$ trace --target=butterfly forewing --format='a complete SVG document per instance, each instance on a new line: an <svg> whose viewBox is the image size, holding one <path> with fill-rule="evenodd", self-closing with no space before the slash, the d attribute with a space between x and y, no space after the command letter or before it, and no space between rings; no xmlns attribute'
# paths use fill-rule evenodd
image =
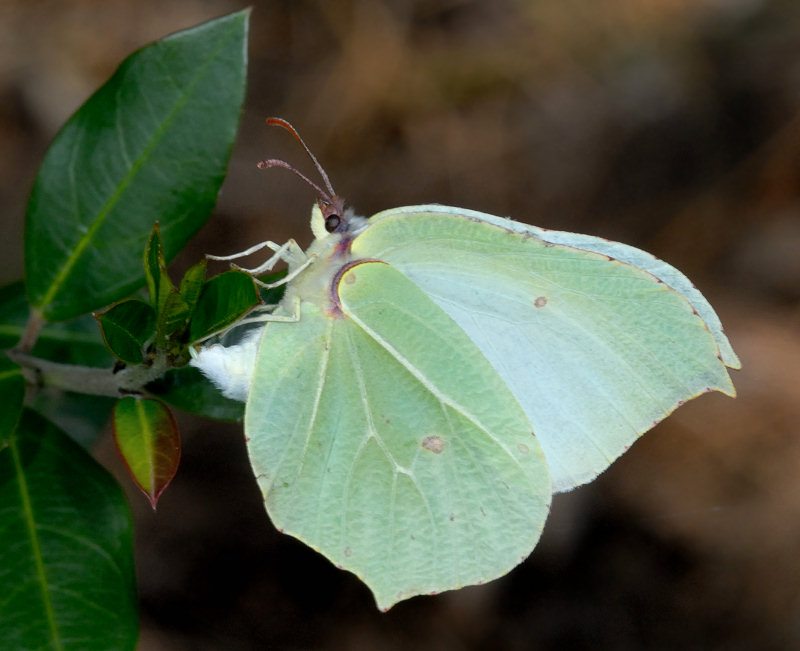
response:
<svg viewBox="0 0 800 651"><path fill-rule="evenodd" d="M713 335L686 298L649 272L604 254L547 242L524 230L524 224L503 229L504 220L494 217L492 223L439 208L415 212L405 208L378 214L353 244L353 255L381 259L406 275L457 323L494 367L525 410L544 451L555 490L566 490L593 479L647 430L682 403L710 389L735 394Z"/></svg>

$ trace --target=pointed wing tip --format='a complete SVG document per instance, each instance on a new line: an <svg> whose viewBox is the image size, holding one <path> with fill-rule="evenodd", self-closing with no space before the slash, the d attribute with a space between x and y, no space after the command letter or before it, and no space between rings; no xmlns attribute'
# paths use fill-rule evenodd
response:
<svg viewBox="0 0 800 651"><path fill-rule="evenodd" d="M732 352L731 356L726 356L728 357L722 359L725 366L733 370L741 370L742 364L740 360L736 354Z"/></svg>
<svg viewBox="0 0 800 651"><path fill-rule="evenodd" d="M709 387L709 390L713 390L718 391L732 398L737 398L737 392L730 375L729 370L741 371L742 365L738 357L731 351L730 355L724 356L721 361L725 369L725 374L727 381L724 386L717 386Z"/></svg>

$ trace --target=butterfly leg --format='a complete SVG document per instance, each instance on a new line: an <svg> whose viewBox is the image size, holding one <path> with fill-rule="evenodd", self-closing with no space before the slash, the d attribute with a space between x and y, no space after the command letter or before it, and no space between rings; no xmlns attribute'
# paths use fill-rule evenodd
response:
<svg viewBox="0 0 800 651"><path fill-rule="evenodd" d="M291 302L291 306L284 303L280 304L283 309L282 313L276 314L270 310L275 309L279 305L258 305L251 310L248 316L233 325L240 325L248 323L271 322L296 322L300 320L300 303L299 298L295 297ZM256 314L262 312L264 314Z"/></svg>
<svg viewBox="0 0 800 651"><path fill-rule="evenodd" d="M254 282L265 289L271 289L288 283L311 264L316 259L316 255L306 256L303 254L305 258L298 266L291 268L287 275L273 283L265 283L257 278L253 277ZM252 270L241 269L251 274Z"/></svg>
<svg viewBox="0 0 800 651"><path fill-rule="evenodd" d="M197 356L193 346L208 340L213 337L222 338L230 331L241 326L257 323L278 322L295 322L299 321L299 314L276 314L266 311L274 309L277 305L264 305L253 308L248 316L242 318L230 325L222 329L209 334L193 343L189 348L190 355L194 358Z"/></svg>
<svg viewBox="0 0 800 651"><path fill-rule="evenodd" d="M228 327L227 329L214 334L222 335L230 329L244 325L256 323L279 322L296 322L300 319L294 315L290 315L266 313L265 314L255 315L246 317Z"/></svg>
<svg viewBox="0 0 800 651"><path fill-rule="evenodd" d="M254 268L246 268L236 265L232 265L236 268L255 276L272 270L275 265L281 261L285 261L290 268L305 264L308 257L292 238L281 246L271 241L264 242L262 248L267 247L273 250L274 254L267 260L263 263Z"/></svg>
<svg viewBox="0 0 800 651"><path fill-rule="evenodd" d="M269 247L276 251L275 247L279 246L274 243L269 241L265 241L257 244L243 251L233 254L221 256L210 254L205 254L205 258L214 260L223 261L232 260L246 256L256 252L264 248Z"/></svg>
<svg viewBox="0 0 800 651"><path fill-rule="evenodd" d="M271 270L280 261L285 261L290 268L305 264L307 260L307 256L292 238L282 245L269 241L262 242L240 252L231 255L221 256L206 254L206 258L223 261L232 260L246 256L265 248L271 249L274 253L268 260L254 268L247 268L234 264L230 265L234 268L253 275L258 275Z"/></svg>

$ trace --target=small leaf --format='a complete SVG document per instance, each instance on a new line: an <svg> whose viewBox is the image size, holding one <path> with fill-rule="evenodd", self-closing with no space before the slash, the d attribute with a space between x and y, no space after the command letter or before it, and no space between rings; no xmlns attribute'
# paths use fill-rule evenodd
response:
<svg viewBox="0 0 800 651"><path fill-rule="evenodd" d="M103 312L95 315L102 332L103 338L110 351L119 359L128 364L140 364L144 360L143 349L144 344L152 337L154 332L155 316L153 309L150 304L138 299L127 299L112 306Z"/></svg>
<svg viewBox="0 0 800 651"><path fill-rule="evenodd" d="M169 350L171 341L177 341L176 334L184 330L190 318L193 306L189 305L180 292L173 284L166 267L158 223L154 227L144 253L145 276L147 281L151 304L156 313L155 334L155 343L157 348L161 350ZM187 291L190 297L195 289L190 285L195 279L190 279ZM198 272L190 270L194 275Z"/></svg>
<svg viewBox="0 0 800 651"><path fill-rule="evenodd" d="M114 410L114 437L119 451L135 483L146 496L155 510L159 498L176 473L180 457L180 440L176 422L169 410L162 402L130 396L119 401Z"/></svg>
<svg viewBox="0 0 800 651"><path fill-rule="evenodd" d="M63 432L40 416L25 410L7 448L0 450L0 616L2 620L2 647L9 649L135 649L138 620L133 559L132 522L126 500L119 486L107 471Z"/></svg>
<svg viewBox="0 0 800 651"><path fill-rule="evenodd" d="M277 305L282 299L286 289L286 284L281 284L276 287L268 288L260 287L260 293L261 301L266 305ZM288 274L286 269L259 277L260 281L266 284L272 284L283 278Z"/></svg>
<svg viewBox="0 0 800 651"><path fill-rule="evenodd" d="M174 287L166 269L166 264L163 253L163 246L158 221L154 225L144 251L144 262L145 276L150 302L156 314L160 314L163 310L163 306Z"/></svg>
<svg viewBox="0 0 800 651"><path fill-rule="evenodd" d="M216 387L195 367L185 366L178 369L173 369L167 372L164 376L147 385L146 389L168 404L189 413L213 419L228 421L241 421L244 415L244 403L224 397Z"/></svg>
<svg viewBox="0 0 800 651"><path fill-rule="evenodd" d="M182 298L189 308L191 314L194 310L205 282L205 276L207 264L206 260L202 260L190 268L184 275L180 283L180 287L179 292Z"/></svg>
<svg viewBox="0 0 800 651"><path fill-rule="evenodd" d="M251 276L241 271L228 271L209 279L204 285L196 306L190 327L190 341L198 341L229 326L242 317L259 302L258 290Z"/></svg>
<svg viewBox="0 0 800 651"><path fill-rule="evenodd" d="M25 394L25 383L22 373L21 368L10 360L4 355L0 353L0 448L5 444L16 426L21 413Z"/></svg>
<svg viewBox="0 0 800 651"><path fill-rule="evenodd" d="M156 329L157 335L156 339L158 347L165 350L169 347L169 343L175 339L174 335L183 330L187 326L190 313L190 309L176 288L168 295L166 300L159 315Z"/></svg>
<svg viewBox="0 0 800 651"><path fill-rule="evenodd" d="M51 144L35 181L28 207L25 238L26 287L32 307L52 321L68 319L127 297L145 282L140 258L154 221L160 221L166 260L171 260L205 221L214 206L236 135L245 89L247 20L249 11L244 10L167 37L129 56L111 77L68 121Z"/></svg>

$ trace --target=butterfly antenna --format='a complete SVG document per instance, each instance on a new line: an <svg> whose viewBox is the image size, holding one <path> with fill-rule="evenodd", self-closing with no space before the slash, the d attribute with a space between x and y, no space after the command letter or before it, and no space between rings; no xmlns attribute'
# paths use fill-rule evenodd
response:
<svg viewBox="0 0 800 651"><path fill-rule="evenodd" d="M333 198L315 183L291 165L282 160L276 159L269 159L258 162L257 167L260 169L264 169L272 167L282 167L291 171L308 184L315 189L318 194L329 203L333 203Z"/></svg>
<svg viewBox="0 0 800 651"><path fill-rule="evenodd" d="M327 192L326 192L315 183L296 169L284 161L275 159L271 159L259 162L258 167L262 169L270 167L283 167L293 172L316 190L321 197L332 203L336 194L330 182L328 175L309 148L300 136L296 129L287 121L281 118L273 118L266 119L267 124L282 127L291 133L304 149L314 164L324 182Z"/></svg>

